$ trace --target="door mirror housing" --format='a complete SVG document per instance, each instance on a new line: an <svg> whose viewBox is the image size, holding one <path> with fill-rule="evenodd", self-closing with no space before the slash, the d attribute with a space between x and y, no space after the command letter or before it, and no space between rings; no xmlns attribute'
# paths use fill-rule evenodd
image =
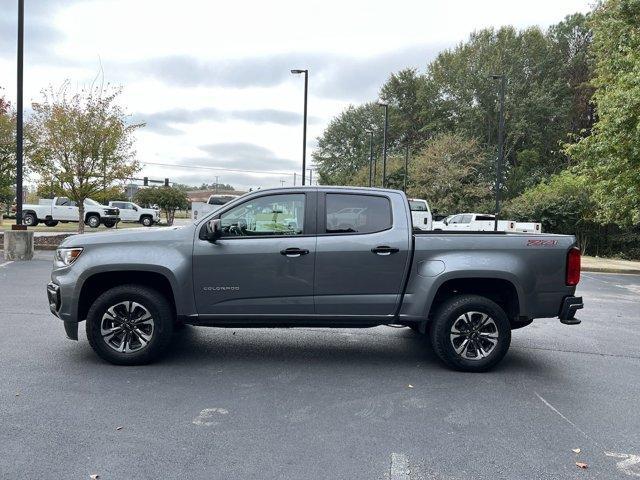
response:
<svg viewBox="0 0 640 480"><path fill-rule="evenodd" d="M222 237L221 223L220 219L212 219L206 223L205 227L207 240L213 243L215 243L218 239Z"/></svg>
<svg viewBox="0 0 640 480"><path fill-rule="evenodd" d="M138 211L138 208L136 206L132 206L132 207L134 211Z"/></svg>

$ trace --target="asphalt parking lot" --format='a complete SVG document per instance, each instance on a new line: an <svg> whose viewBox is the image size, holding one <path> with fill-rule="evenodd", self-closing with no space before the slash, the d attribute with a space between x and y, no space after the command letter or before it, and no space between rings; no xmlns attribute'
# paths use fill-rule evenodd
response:
<svg viewBox="0 0 640 480"><path fill-rule="evenodd" d="M177 334L174 348L163 362L144 367L114 367L96 358L82 334L79 343L65 339L61 322L49 314L44 290L49 274L52 254L40 252L36 261L6 264L0 259L0 479L87 479L94 473L101 479L460 479L464 478L601 479L640 477L640 276L586 273L578 290L585 300L580 326L565 326L552 319L535 321L531 326L514 332L510 353L496 369L484 374L456 373L441 367L425 340L407 328L250 330L188 328ZM587 470L576 467L576 461L588 464Z"/></svg>

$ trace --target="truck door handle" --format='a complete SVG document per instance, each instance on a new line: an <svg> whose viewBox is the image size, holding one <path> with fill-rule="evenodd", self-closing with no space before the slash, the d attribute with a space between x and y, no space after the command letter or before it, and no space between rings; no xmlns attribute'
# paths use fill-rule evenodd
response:
<svg viewBox="0 0 640 480"><path fill-rule="evenodd" d="M392 247L386 246L379 246L372 248L371 251L376 254L381 256L385 256L390 255L390 254L399 252L399 248Z"/></svg>
<svg viewBox="0 0 640 480"><path fill-rule="evenodd" d="M280 251L281 254L291 258L299 257L299 256L308 254L310 250L291 247L293 248L288 248Z"/></svg>

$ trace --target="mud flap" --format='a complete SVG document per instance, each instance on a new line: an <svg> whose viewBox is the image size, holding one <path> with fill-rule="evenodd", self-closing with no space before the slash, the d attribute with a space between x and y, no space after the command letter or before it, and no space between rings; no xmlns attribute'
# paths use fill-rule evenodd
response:
<svg viewBox="0 0 640 480"><path fill-rule="evenodd" d="M78 324L79 323L75 322L64 321L64 327L66 334L67 338L71 339L72 340L78 340Z"/></svg>

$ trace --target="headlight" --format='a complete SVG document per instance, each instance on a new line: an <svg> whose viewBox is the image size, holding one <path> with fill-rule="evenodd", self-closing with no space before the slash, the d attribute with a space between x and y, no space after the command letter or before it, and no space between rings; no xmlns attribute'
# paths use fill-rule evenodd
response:
<svg viewBox="0 0 640 480"><path fill-rule="evenodd" d="M60 248L56 250L55 257L55 261L56 265L61 266L68 266L74 263L83 251L83 248Z"/></svg>

